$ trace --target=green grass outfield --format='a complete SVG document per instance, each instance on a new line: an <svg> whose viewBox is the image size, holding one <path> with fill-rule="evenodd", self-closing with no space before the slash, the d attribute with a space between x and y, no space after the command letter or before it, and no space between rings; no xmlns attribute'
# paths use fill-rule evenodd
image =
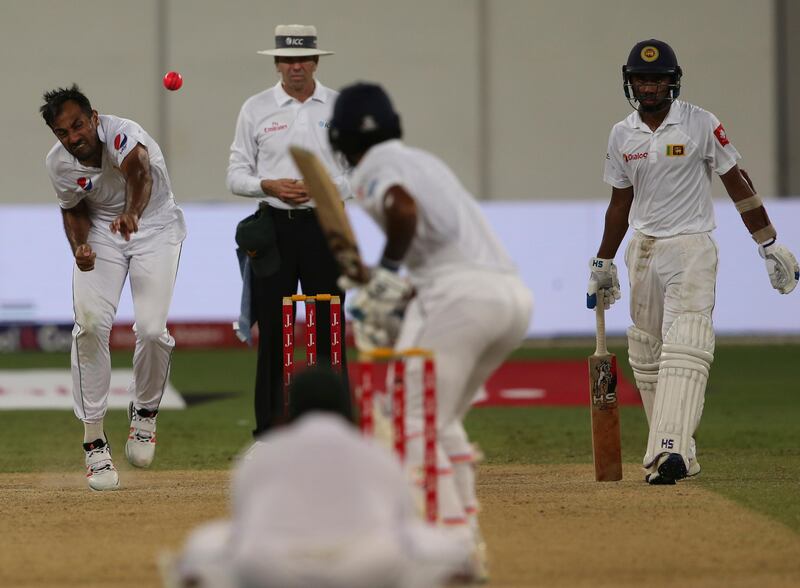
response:
<svg viewBox="0 0 800 588"><path fill-rule="evenodd" d="M719 344L716 351L702 423L697 435L702 475L692 481L772 517L800 533L800 385L795 362L800 362L800 344L743 346ZM153 470L220 469L228 468L235 454L249 443L252 426L252 385L255 363L254 351L179 351L174 354L172 384L186 396L222 392L223 398L194 404L187 411L164 411L159 418L159 451ZM473 409L467 420L467 429L484 450L488 464L591 463L588 408L492 408ZM69 411L0 411L3 445L0 454L0 473L81 470L83 458L80 447L82 428ZM623 460L636 464L641 458L648 433L642 408L622 408ZM67 354L0 354L0 369L51 367L69 368ZM592 351L588 348L519 350L516 358L584 358ZM118 456L128 428L124 411L117 410L108 414L105 427ZM118 352L113 357L114 367L130 367L131 353ZM624 348L616 348L621 369L631 378Z"/></svg>

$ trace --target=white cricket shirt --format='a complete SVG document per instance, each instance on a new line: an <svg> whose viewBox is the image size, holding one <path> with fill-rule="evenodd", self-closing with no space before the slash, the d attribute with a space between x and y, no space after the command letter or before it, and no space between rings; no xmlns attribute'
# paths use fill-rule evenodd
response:
<svg viewBox="0 0 800 588"><path fill-rule="evenodd" d="M431 281L451 271L479 269L508 272L516 271L513 262L495 235L475 200L445 163L428 152L407 146L401 140L390 140L371 147L353 171L351 182L356 199L384 231L386 224L383 203L385 193L395 185L403 187L415 201L418 215L416 231L404 261L411 280L417 284Z"/></svg>
<svg viewBox="0 0 800 588"><path fill-rule="evenodd" d="M261 179L303 179L288 150L291 145L300 146L316 154L329 172L343 199L350 198L350 188L343 169L334 155L328 139L328 127L337 93L316 81L314 94L304 102L300 102L286 93L280 81L274 86L246 100L239 113L233 142L231 148L227 177L228 188L235 194L266 200L270 206L283 209L297 208L283 202L275 197L264 195L260 185ZM309 201L300 207L314 207L313 201Z"/></svg>
<svg viewBox="0 0 800 588"><path fill-rule="evenodd" d="M349 538L355 539L384 531L394 535L405 523L417 519L410 482L395 456L372 440L364 438L358 430L338 416L321 413L310 413L286 428L269 433L251 452L249 460L241 462L234 475L232 490L234 537L238 551L258 556L261 551L294 551L329 545L340 545Z"/></svg>
<svg viewBox="0 0 800 588"><path fill-rule="evenodd" d="M610 134L604 172L604 181L614 187L622 189L634 186L634 197L629 216L629 226L649 236L662 237L712 231L715 227L711 190L712 172L722 175L730 170L741 157L730 142L720 121L711 113L697 106L681 101L674 101L662 125L655 131L651 131L636 110L614 126Z"/></svg>
<svg viewBox="0 0 800 588"><path fill-rule="evenodd" d="M137 144L143 145L148 151L152 181L151 197L139 221L140 230L177 221L183 224L183 216L174 199L166 166L160 147L136 122L110 115L99 115L98 137L103 145L101 168L84 166L57 141L46 157L47 170L58 197L61 208L70 210L82 200L87 203L90 217L94 224L109 224L124 211L126 199L126 181L119 167L125 158Z"/></svg>

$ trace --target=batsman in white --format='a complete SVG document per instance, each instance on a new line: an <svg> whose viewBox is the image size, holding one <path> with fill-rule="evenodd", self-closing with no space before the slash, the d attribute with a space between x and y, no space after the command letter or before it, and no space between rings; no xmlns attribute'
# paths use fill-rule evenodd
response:
<svg viewBox="0 0 800 588"><path fill-rule="evenodd" d="M132 466L147 467L153 460L156 443L156 416L167 378L174 341L165 327L182 245L186 232L182 211L175 204L165 163L159 145L135 122L110 115L100 115L76 85L45 92L41 115L58 140L46 157L46 166L61 207L65 231L75 259L72 287L75 319L71 359L75 415L84 423L84 446L88 485L94 490L113 490L120 485L103 425L111 376L109 336L125 280L129 275L135 315L136 345L133 360L134 377L129 389L134 399L129 406L130 426L125 453Z"/></svg>
<svg viewBox="0 0 800 588"><path fill-rule="evenodd" d="M385 232L386 241L379 267L362 271L362 287L352 305L356 342L362 348L393 346L398 349L417 347L434 351L436 364L439 516L441 523L474 539L477 553L474 576L485 576L481 554L483 547L478 528L474 470L475 455L462 423L477 391L514 348L522 342L532 314L532 296L474 200L447 165L431 154L403 144L400 119L381 86L360 83L344 88L336 102L329 131L332 148L343 154L354 168L351 181L357 200ZM423 464L423 416L420 363L411 361L407 368L407 458L410 466ZM408 271L408 280L397 273L402 266Z"/></svg>
<svg viewBox="0 0 800 588"><path fill-rule="evenodd" d="M266 432L235 469L232 486L232 520L211 522L193 531L180 555L166 569L167 587L222 588L434 588L463 566L471 547L440 529L429 527L416 512L411 484L393 454L372 439L363 437L354 425L350 395L339 375L326 368L310 368L298 374L291 387L289 424Z"/></svg>
<svg viewBox="0 0 800 588"><path fill-rule="evenodd" d="M747 174L736 165L740 157L719 120L711 113L679 99L682 71L672 48L661 40L649 39L635 44L623 69L624 94L636 111L612 127L606 157L604 179L613 189L606 216L604 234L596 257L591 259L587 307L609 306L621 297L614 258L629 225L635 230L624 257L630 277L632 326L628 329L629 358L650 428L643 464L649 484L670 484L700 472L694 435L701 418L709 370L714 358L715 339L712 325L718 257L717 246L711 234L715 226L711 193L712 172L718 174L764 259L770 282L782 295L793 291L800 277L797 260L787 248L777 242L777 233Z"/></svg>

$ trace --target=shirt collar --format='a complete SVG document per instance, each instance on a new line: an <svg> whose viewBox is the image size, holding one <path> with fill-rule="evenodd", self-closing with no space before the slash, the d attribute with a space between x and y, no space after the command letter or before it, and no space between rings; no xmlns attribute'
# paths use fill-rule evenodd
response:
<svg viewBox="0 0 800 588"><path fill-rule="evenodd" d="M679 124L681 120L681 114L680 109L677 101L673 101L669 112L663 124L666 125Z"/></svg>
<svg viewBox="0 0 800 588"><path fill-rule="evenodd" d="M274 87L277 106L284 106L294 100L282 87L282 82L278 81ZM315 79L315 88L314 92L310 98L310 100L322 103L326 103L328 99L328 95L327 88Z"/></svg>
<svg viewBox="0 0 800 588"><path fill-rule="evenodd" d="M667 115L661 126L666 126L675 124L679 124L681 119L679 109L677 106L677 101L674 100ZM645 130L650 131L649 127L642 121L640 113L636 109L633 113L632 127L636 129L640 129L644 128Z"/></svg>
<svg viewBox="0 0 800 588"><path fill-rule="evenodd" d="M98 138L102 143L106 143L106 135L105 122L103 119L102 115L98 115L98 125L97 130Z"/></svg>

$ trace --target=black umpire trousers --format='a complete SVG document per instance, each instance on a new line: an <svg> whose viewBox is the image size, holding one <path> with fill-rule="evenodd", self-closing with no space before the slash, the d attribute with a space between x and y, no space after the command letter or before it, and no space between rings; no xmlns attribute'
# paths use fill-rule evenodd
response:
<svg viewBox="0 0 800 588"><path fill-rule="evenodd" d="M299 282L305 295L328 294L341 296L342 310L344 310L344 293L337 286L339 270L312 209L288 211L270 207L269 211L274 221L280 264L278 271L269 278L252 278L252 305L253 315L259 326L259 339L254 401L256 425L253 435L257 436L281 422L283 414L282 298L297 293ZM317 304L317 317L318 365L330 365L330 305L324 302ZM348 390L346 354L344 349L345 323L342 316L341 325L342 352L341 369ZM304 345L303 341L295 341L296 347Z"/></svg>

